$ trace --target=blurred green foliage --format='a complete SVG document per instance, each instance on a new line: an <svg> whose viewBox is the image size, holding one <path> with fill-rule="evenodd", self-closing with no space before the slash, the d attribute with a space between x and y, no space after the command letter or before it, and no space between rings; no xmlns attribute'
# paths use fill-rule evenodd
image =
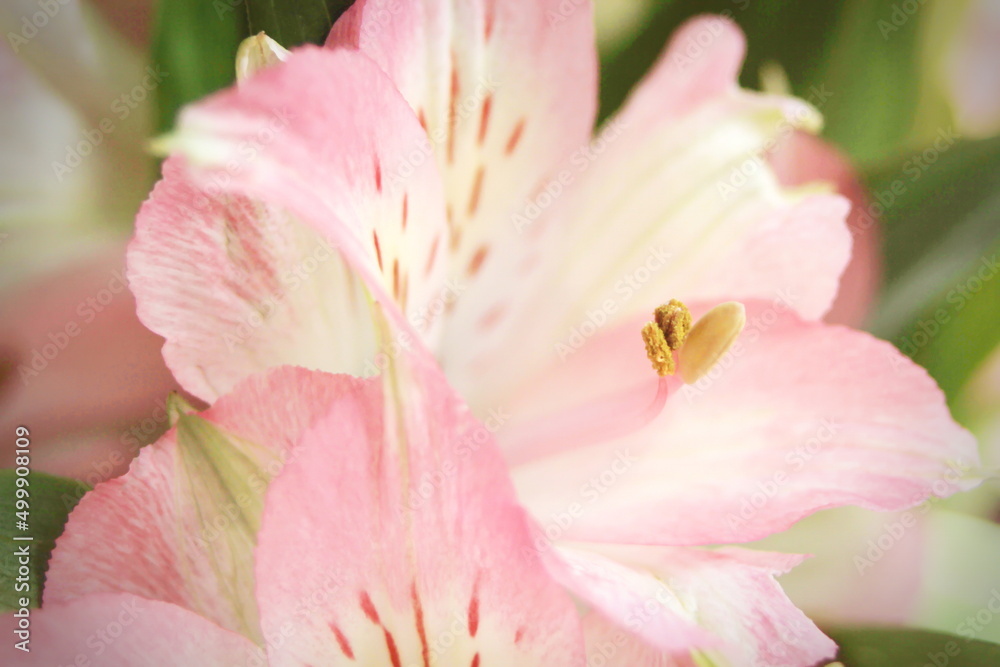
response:
<svg viewBox="0 0 1000 667"><path fill-rule="evenodd" d="M19 599L26 596L30 601L29 608L40 606L44 581L49 559L57 537L62 533L70 512L89 487L83 483L38 472L32 472L23 478L19 477L14 469L1 469L0 474L0 512L4 518L0 528L0 539L7 547L0 558L0 613L20 609ZM26 579L19 574L19 558L15 550L28 547L30 555L29 573ZM18 505L17 489L26 489L28 510ZM13 538L31 536L31 541L18 541ZM28 526L27 530L17 527L21 520ZM19 479L27 479L27 484L19 483Z"/></svg>
<svg viewBox="0 0 1000 667"><path fill-rule="evenodd" d="M286 48L307 43L320 44L324 42L335 20L353 4L353 0L242 0L246 5L251 34L263 31Z"/></svg>
<svg viewBox="0 0 1000 667"><path fill-rule="evenodd" d="M236 0L167 0L159 3L152 39L151 60L169 74L157 90L157 130L164 133L173 126L178 112L183 105L229 85L235 80L235 54L239 44L248 34L246 9Z"/></svg>
<svg viewBox="0 0 1000 667"><path fill-rule="evenodd" d="M926 665L942 667L994 667L1000 664L1000 645L973 640L969 638L919 630L887 628L872 629L836 629L828 632L841 648L838 658L847 667L922 667Z"/></svg>
<svg viewBox="0 0 1000 667"><path fill-rule="evenodd" d="M353 0L167 0L159 3L152 45L152 61L171 74L159 88L157 127L161 133L173 127L177 113L182 106L233 83L235 79L235 56L240 42L249 35L263 31L288 49L305 43L322 43L335 20L353 4Z"/></svg>

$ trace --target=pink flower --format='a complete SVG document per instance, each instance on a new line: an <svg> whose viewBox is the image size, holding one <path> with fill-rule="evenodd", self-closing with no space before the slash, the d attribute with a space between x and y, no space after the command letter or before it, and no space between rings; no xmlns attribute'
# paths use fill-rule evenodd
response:
<svg viewBox="0 0 1000 667"><path fill-rule="evenodd" d="M34 469L78 478L92 485L122 473L139 448L157 438L168 427L163 398L177 386L158 353L164 341L139 324L124 273L124 246L118 243L82 262L72 263L61 271L36 280L0 298L0 364L4 365L0 396L0 427L11 433L19 425L28 425L38 446L33 451L32 462ZM0 452L13 462L14 442L5 442Z"/></svg>
<svg viewBox="0 0 1000 667"><path fill-rule="evenodd" d="M388 366L402 347L427 346L474 413L495 430L521 501L537 522L533 543L553 575L583 602L589 656L621 664L659 664L666 660L727 660L736 664L812 664L833 654L833 644L789 602L773 579L802 557L707 546L755 541L821 509L850 504L881 510L899 509L970 486L970 479L945 479L951 461L976 464L974 441L953 422L933 381L888 344L852 330L818 323L833 301L850 252L846 202L838 196L782 190L762 156L781 132L819 126L818 113L799 100L741 92L735 81L745 48L739 31L723 18L701 18L686 25L626 105L590 142L596 102L596 70L589 5L563 2L471 2L459 11L441 0L393 4L360 1L334 27L326 49L306 48L188 111L166 145L178 151L140 216L128 263L142 321L166 338L165 358L183 387L210 402L268 366L284 364L369 375ZM747 327L711 373L692 385L652 375L638 335L654 305L680 298L699 317L721 302L744 302ZM420 508L444 502L433 490L414 499ZM403 378L397 386L402 395L421 389Z"/></svg>
<svg viewBox="0 0 1000 667"><path fill-rule="evenodd" d="M96 487L74 511L50 563L43 611L33 613L32 664L171 665L375 665L582 664L584 650L578 615L570 598L549 576L531 545L527 516L517 503L496 447L434 369L420 368L422 393L410 392L401 403L378 382L284 367L245 381L201 415L175 413L176 426L158 442L142 450L127 475ZM437 502L410 508L406 493L428 475L437 475Z"/></svg>
<svg viewBox="0 0 1000 667"><path fill-rule="evenodd" d="M872 308L881 283L881 237L877 215L879 204L871 204L857 174L848 159L825 140L797 130L781 145L769 161L782 185L789 187L801 186L816 181L826 182L851 202L851 210L847 222L853 241L851 258L841 277L840 287L833 305L824 318L827 322L857 326L862 325Z"/></svg>
<svg viewBox="0 0 1000 667"><path fill-rule="evenodd" d="M140 446L152 441L167 428L163 399L176 385L158 352L164 341L140 324L124 275L125 244L136 212L153 181L154 162L144 149L152 103L137 106L123 119L108 105L145 78L146 61L99 18L88 3L7 2L0 9L0 29L11 46L0 51L0 178L4 185L0 200L0 383L0 427L8 431L27 423L35 439L33 469L76 477L93 484L123 471ZM7 439L0 447L0 456L12 466L14 443ZM58 16L41 15L45 25L39 30L39 11L58 9ZM113 132L107 130L108 115L114 115Z"/></svg>

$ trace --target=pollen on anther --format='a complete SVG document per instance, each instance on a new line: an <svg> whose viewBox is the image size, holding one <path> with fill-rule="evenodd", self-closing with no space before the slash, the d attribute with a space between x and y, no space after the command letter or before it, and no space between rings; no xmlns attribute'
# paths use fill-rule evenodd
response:
<svg viewBox="0 0 1000 667"><path fill-rule="evenodd" d="M675 363L672 352L663 332L655 322L649 322L642 329L642 337L645 344L646 354L654 369L659 376L673 375L675 371Z"/></svg>
<svg viewBox="0 0 1000 667"><path fill-rule="evenodd" d="M664 333L667 343L672 351L679 349L684 342L692 325L692 317L686 306L676 299L672 299L669 303L656 308L654 312L655 322Z"/></svg>
<svg viewBox="0 0 1000 667"><path fill-rule="evenodd" d="M691 328L692 320L690 312L682 302L672 299L669 303L657 307L654 312L654 321L646 323L641 332L645 344L647 356L658 376L673 375L676 370L676 363L673 353L682 346Z"/></svg>

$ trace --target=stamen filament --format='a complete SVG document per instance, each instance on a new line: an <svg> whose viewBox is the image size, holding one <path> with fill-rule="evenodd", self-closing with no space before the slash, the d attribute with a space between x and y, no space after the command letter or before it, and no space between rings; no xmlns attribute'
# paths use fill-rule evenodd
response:
<svg viewBox="0 0 1000 667"><path fill-rule="evenodd" d="M553 416L546 416L505 433L505 455L510 465L517 465L541 458L624 437L640 430L649 424L662 412L671 391L671 386L678 387L681 383L679 379L662 376L658 378L656 393L646 407L636 413L632 408L640 402L642 394L648 396L649 384L645 382L642 387L623 392L612 399L602 398L580 405Z"/></svg>

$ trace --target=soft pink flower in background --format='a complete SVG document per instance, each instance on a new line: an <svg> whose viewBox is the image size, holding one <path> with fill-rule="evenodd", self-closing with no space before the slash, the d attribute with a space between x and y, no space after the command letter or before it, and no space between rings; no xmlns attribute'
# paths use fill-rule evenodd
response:
<svg viewBox="0 0 1000 667"><path fill-rule="evenodd" d="M635 632L618 658L630 663L693 648L735 660L810 663L832 654L832 644L786 600L772 579L800 558L741 550L701 550L702 545L750 541L783 529L816 510L847 504L896 510L970 485L968 478L940 483L953 460L975 467L975 442L951 420L940 393L925 373L887 344L856 332L812 322L828 311L851 247L844 200L831 195L782 191L767 167L738 182L736 172L784 129L817 125L816 111L793 99L745 93L735 83L743 52L742 36L728 21L710 18L689 23L626 106L587 150L597 94L590 17L585 6L551 23L545 5L474 5L455 15L442 3L415 4L388 15L374 3L359 2L334 28L329 42L359 47L378 64L348 50L308 49L187 111L166 144L178 151L140 216L128 262L143 321L167 339L165 358L186 389L211 401L252 374L281 363L371 374L408 343L427 344L478 416L508 415L496 429L520 497L555 545L537 541L554 575L598 611L587 620L589 634ZM719 371L695 386L669 380L671 396L658 414L642 415L657 390L637 334L653 306L672 296L686 300L698 316L720 301L745 300L749 325ZM374 333L369 300L374 300L394 325L389 338ZM654 621L633 628L632 615L656 592ZM641 285L622 300L615 284L642 275ZM610 470L615 478L586 495L587 484ZM766 488L766 503L745 507ZM402 382L402 395L420 390Z"/></svg>
<svg viewBox="0 0 1000 667"><path fill-rule="evenodd" d="M154 164L144 149L152 103L148 90L142 103L129 105L119 100L148 77L143 58L84 3L63 4L41 31L16 49L0 49L0 136L0 171L5 185L0 196L0 365L4 371L0 393L0 425L9 431L17 424L29 424L36 438L33 468L95 483L123 472L140 445L153 441L167 426L162 405L168 391L177 388L158 353L162 341L137 322L133 297L124 283L124 246L135 213L151 182ZM35 3L11 2L0 8L0 27L19 35L24 7L37 11ZM6 442L0 452L12 461L13 442ZM100 130L104 119L111 121L111 133Z"/></svg>
<svg viewBox="0 0 1000 667"><path fill-rule="evenodd" d="M135 303L125 281L122 247L95 256L83 265L76 261L60 272L14 291L0 302L0 353L7 366L0 397L3 406L0 427L11 433L20 424L29 424L37 446L31 463L35 469L75 477L93 484L122 473L140 446L154 439L168 427L164 399L177 385L163 363L160 351L163 340L143 327L135 316ZM0 454L13 461L14 442L5 442Z"/></svg>

